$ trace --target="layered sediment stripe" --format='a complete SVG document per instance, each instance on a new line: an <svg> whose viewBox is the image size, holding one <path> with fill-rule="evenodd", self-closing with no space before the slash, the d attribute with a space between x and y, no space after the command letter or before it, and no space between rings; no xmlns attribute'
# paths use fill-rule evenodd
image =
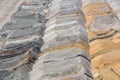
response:
<svg viewBox="0 0 120 80"><path fill-rule="evenodd" d="M51 3L51 6L49 8L49 14L48 12L49 16L46 18L50 19L54 17L55 16L57 16L57 14L69 14L73 12L73 13L77 12L75 13L79 12L77 13L81 12L82 15L83 13L81 7L80 9L80 4L82 4L82 2L78 0L75 1L71 0L69 2L65 1L59 1L61 0ZM62 4L58 4L61 2ZM53 0L53 1L54 1L55 0ZM63 3L63 2L64 2L65 3ZM67 3L66 4L66 2L67 2ZM74 3L71 3L72 2ZM57 4L57 5L56 6L56 4ZM55 12L54 13L54 11L55 11Z"/></svg>
<svg viewBox="0 0 120 80"><path fill-rule="evenodd" d="M41 28L37 27L33 28L32 26L32 28L20 29L16 30L13 35L10 35L12 36L8 39L15 39L29 35L36 34L38 34L40 32ZM3 35L5 34L8 35L15 30L7 30L0 33Z"/></svg>
<svg viewBox="0 0 120 80"><path fill-rule="evenodd" d="M104 2L104 0L82 0L83 6L83 7L89 5L91 3L95 3Z"/></svg>
<svg viewBox="0 0 120 80"><path fill-rule="evenodd" d="M20 62L23 58L24 60L24 55L20 55L10 58L0 60L0 65L1 63L0 69L5 69L5 70L10 68L13 67L13 66L18 64L18 62Z"/></svg>
<svg viewBox="0 0 120 80"><path fill-rule="evenodd" d="M77 76L79 78L77 79L87 80L91 80L92 75L90 69L90 64L89 60L90 60L89 54L82 50L77 48L72 48L70 49L60 50L46 53L46 54L40 57L39 58L36 62L36 63L33 67L33 72L32 70L30 74L32 74L31 76L31 80L35 79L35 80L39 79L44 80L44 79L48 79L52 80L50 79L56 80L54 79L61 80L65 80L63 79L71 77L76 80ZM88 77L90 79L86 79L87 77L85 77L85 73L86 73L91 76L91 77ZM80 57L83 56L85 57ZM81 75L81 79L80 77Z"/></svg>
<svg viewBox="0 0 120 80"><path fill-rule="evenodd" d="M60 8L57 8L51 9L51 7L48 9L52 12L57 10L59 11L64 9L65 11L62 12L65 13L72 13L72 15L70 14L62 14L59 12L56 13L54 17L50 18L50 20L46 23L46 27L47 26L45 31L45 35L43 39L44 39L44 44L42 48L42 51L46 50L50 48L64 45L72 43L79 42L83 41L84 43L88 44L87 34L85 30L84 23L85 25L85 19L83 15L79 15L80 14L84 14L82 13L80 11L78 15L77 15L76 11L67 11L68 8L70 8L66 6L61 4L59 4L57 3L61 1L57 1L53 3L51 3L52 7L54 5L58 5ZM78 7L78 3L80 5L81 2L77 1L79 2L76 3L77 0L75 2L73 1L75 7L78 8L82 9L80 7L79 5ZM74 21L74 22L76 21L77 23L75 25L71 26L72 24L73 23L68 21ZM72 6L73 4L70 2L68 2L69 5L67 6ZM52 13L48 12L50 13L49 17ZM53 25L54 27L56 29L53 29ZM79 11L79 9L76 10ZM64 8L61 7L66 7ZM72 10L74 10L73 8ZM82 23L82 27L81 25ZM62 1L61 2L62 4Z"/></svg>
<svg viewBox="0 0 120 80"><path fill-rule="evenodd" d="M57 31L52 33L52 34L49 35L49 34L44 37L43 40L44 38L44 43L45 43L42 48L43 51L53 47L62 46L63 44L63 46L67 44L73 44L78 42L82 42L86 44L87 46L88 44L87 37L87 33L84 33L85 29L84 31L84 28L80 27L79 29L79 25L77 28L74 28L74 27L70 29L62 30ZM52 37L53 38L50 37L51 35Z"/></svg>
<svg viewBox="0 0 120 80"><path fill-rule="evenodd" d="M7 1L9 0L5 0L1 2L0 6L3 6L1 8L3 9L0 9L0 31L4 25L9 21L11 16L17 11L19 7L25 0L21 0L17 1L19 0L15 0ZM6 6L6 4L7 4L7 5Z"/></svg>
<svg viewBox="0 0 120 80"><path fill-rule="evenodd" d="M37 66L42 63L46 63L50 61L55 61L60 59L60 60L64 59L68 59L73 58L80 55L85 56L89 61L90 59L90 57L87 51L86 53L84 50L76 48L71 48L69 49L62 50L60 51L58 50L53 52L49 52L38 58L39 59L35 62L40 63L38 64L35 64L34 67L39 67ZM69 54L66 54L67 53ZM83 53L84 53L84 54L83 55ZM58 56L58 54L59 54L59 55ZM53 59L53 57L54 57L54 58Z"/></svg>
<svg viewBox="0 0 120 80"><path fill-rule="evenodd" d="M116 8L113 7L117 6L117 2L119 5L119 0L103 0L105 1L99 0L95 0L99 2L95 2L93 1L92 3L91 1L88 5L84 6L84 11L86 16L87 22L86 26L88 27L90 44L90 51L92 58L91 63L92 61L92 71L94 75L95 79L96 80L101 76L101 80L103 78L106 80L111 80L118 79L117 76L116 76L108 70L110 67L114 68L117 72L118 74L120 71L117 70L119 62L118 57L119 59L119 54L118 56L119 50L119 39L116 38L119 38L114 36L117 36L119 33L119 20L116 14L118 13L119 15L119 12L115 11ZM109 2L113 2L111 4L115 5L112 7L109 3ZM108 1L108 3L107 5L106 1ZM118 7L117 11L119 9ZM114 38L114 42L113 40ZM113 58L114 56L114 60ZM111 76L112 75L114 76Z"/></svg>
<svg viewBox="0 0 120 80"><path fill-rule="evenodd" d="M41 38L42 38L44 30L44 26L46 26L42 23L39 23L38 19L37 21L36 15L35 15L31 13L28 14L29 10L25 11L23 13L21 12L17 12L16 15L12 16L11 20L10 18L11 21L2 27L4 28L0 29L2 30L0 33L1 34L0 41L2 43L1 46L1 55L5 53L7 54L5 55L8 55L12 53L13 54L18 54L29 49L29 48L34 46L35 44L37 48L38 47L42 47L41 46L43 42ZM25 14L27 15L22 15ZM20 15L17 15L18 14Z"/></svg>
<svg viewBox="0 0 120 80"><path fill-rule="evenodd" d="M89 46L86 44L82 42L75 42L77 43L73 43L65 45L54 47L48 49L43 51L43 53L51 52L54 51L68 49L73 48L77 48L85 50L87 52L89 52Z"/></svg>
<svg viewBox="0 0 120 80"><path fill-rule="evenodd" d="M115 28L115 23L116 25L118 21L118 19L117 18L110 7L109 7L105 1L98 0L98 2L94 2L94 1L89 3L88 5L84 6L84 11L86 15L87 21L86 27L87 25L87 27L90 26L90 30L95 31L102 30L103 28L106 29L111 28ZM114 26L114 27L110 27L113 26ZM98 7L95 7L96 6Z"/></svg>
<svg viewBox="0 0 120 80"><path fill-rule="evenodd" d="M34 14L32 14L26 11L27 12L19 12L18 14L18 12L13 16L11 17L10 21L3 26L2 31L2 32L8 30L22 29L33 28L34 25L36 27L35 25L38 24L40 25L37 25L38 28L38 26L43 25L38 23L37 19Z"/></svg>
<svg viewBox="0 0 120 80"><path fill-rule="evenodd" d="M30 80L65 80L71 78L74 80L93 80L93 78L91 72L90 61L90 57L88 53L89 51L88 37L87 32L85 28L85 20L82 9L82 4L81 0L53 0L50 4L49 11L47 17L49 20L46 24L46 28L45 33L43 38L44 42L44 44L41 49L41 50L44 54L41 56L40 56L33 67L33 69L30 73L31 77L30 76Z"/></svg>
<svg viewBox="0 0 120 80"><path fill-rule="evenodd" d="M83 23L82 24L85 24L85 21L86 21L85 18L83 15L81 15L80 11L79 13L74 14L75 12L74 13L68 13L69 15L65 14L63 15L60 13L63 16L56 15L56 17L51 18L46 24L46 25L49 25L48 28L51 24L53 24L53 23L60 23L60 22L64 22L64 20L68 20L68 21L71 21L72 19L82 19L83 21L82 21ZM70 17L70 19L67 18L66 17ZM78 18L81 17L81 18ZM78 17L78 16L80 16ZM67 12L66 12L67 13ZM64 19L64 20L63 19ZM46 27L47 27L47 26Z"/></svg>
<svg viewBox="0 0 120 80"><path fill-rule="evenodd" d="M30 12L34 9L24 9L20 7L16 4L18 3L19 5L23 6L23 5L20 4L23 4L18 2L24 1L22 0L13 0L7 1L9 0L3 0L3 2L7 2L5 3L0 7L4 9L5 6L5 10L7 13L6 9L10 10L12 11L8 11L11 13L7 19L9 19L10 17L10 21L6 24L4 25L0 31L0 43L3 43L2 49L0 51L0 79L3 80L17 80L15 79L22 80L29 80L29 76L28 74L32 67L33 63L37 58L39 53L40 53L40 48L43 42L41 38L43 34L44 28L45 27L44 22L45 19L43 17L41 20L42 14L39 18L39 14L37 17L36 15L38 14L33 14L33 12L36 13L40 10L38 9L42 9L40 5L33 5L33 4L31 5L36 7L36 12L33 11L32 13ZM13 10L15 10L14 11L18 10L16 14L12 15L13 12L14 14ZM6 7L6 5L8 5L11 4L12 8L11 7ZM2 2L0 0L0 6ZM40 18L41 22L38 21ZM40 4L43 4L43 2L41 3L40 1ZM16 1L17 2L12 2L12 1ZM26 5L24 5L24 7L26 7ZM15 6L17 5L17 7L15 7ZM9 20L5 21L7 22ZM17 9L19 8L20 10ZM13 8L15 8L14 7L16 8L14 9Z"/></svg>
<svg viewBox="0 0 120 80"><path fill-rule="evenodd" d="M120 7L119 9L120 5L120 1L118 0L106 0L106 1L116 14L120 20Z"/></svg>

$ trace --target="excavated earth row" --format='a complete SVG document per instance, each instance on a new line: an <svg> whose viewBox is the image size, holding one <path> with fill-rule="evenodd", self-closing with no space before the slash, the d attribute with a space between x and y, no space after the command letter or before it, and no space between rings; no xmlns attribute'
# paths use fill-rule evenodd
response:
<svg viewBox="0 0 120 80"><path fill-rule="evenodd" d="M120 76L119 78L120 72L119 68L120 62L119 64L120 58L120 53L119 55L120 45L120 29L119 25L120 25L119 19L120 12L119 14L120 8L120 1L118 0L107 0L103 1L101 0L95 1L93 0L93 2L91 2L88 4L84 6L84 11L87 21L86 26L88 30L89 37L90 43L90 52L92 60L92 69L95 80L120 80Z"/></svg>
<svg viewBox="0 0 120 80"><path fill-rule="evenodd" d="M46 8L48 6L44 5L43 4L43 3L46 4L46 1L42 0L44 1L40 0L42 1L36 1L31 4L28 2L24 2L24 4L22 3L17 10L17 12L12 15L9 22L8 22L1 28L0 37L0 73L0 80L30 80L29 77L29 73L32 69L32 67L39 54L41 50L40 49L43 43L42 37L44 33L45 26L45 22L47 21L44 16L42 10Z"/></svg>

